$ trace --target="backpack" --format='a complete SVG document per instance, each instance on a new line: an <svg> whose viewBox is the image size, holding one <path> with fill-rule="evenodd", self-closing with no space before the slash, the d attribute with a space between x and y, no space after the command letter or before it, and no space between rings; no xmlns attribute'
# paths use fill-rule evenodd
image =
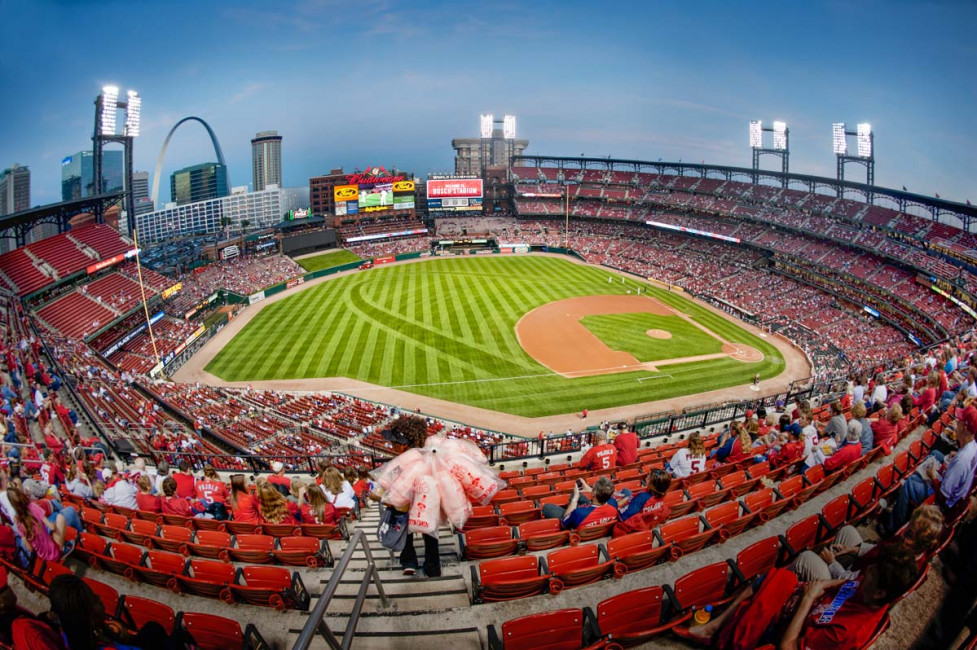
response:
<svg viewBox="0 0 977 650"><path fill-rule="evenodd" d="M654 528L668 519L670 508L663 503L658 509L646 512L642 511L624 520L618 522L613 526L612 537L616 538L633 533L653 530Z"/></svg>

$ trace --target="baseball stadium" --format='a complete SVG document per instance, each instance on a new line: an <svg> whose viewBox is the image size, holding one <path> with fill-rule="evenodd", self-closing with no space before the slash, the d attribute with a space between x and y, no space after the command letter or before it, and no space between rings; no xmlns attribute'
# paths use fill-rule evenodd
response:
<svg viewBox="0 0 977 650"><path fill-rule="evenodd" d="M20 165L0 174L0 648L74 648L558 650L640 648L884 649L977 648L977 584L972 580L977 451L977 206L875 183L875 129L865 122L813 132L799 119L792 146L786 122L740 119L742 164L729 164L725 150L683 141L691 156L722 151L697 163L658 157L573 156L571 141L545 154L516 137L516 116L481 115L479 137L455 139L455 171L418 173L390 162L330 170L297 189L283 186L281 135L261 130L251 141L252 186L233 186L210 111L177 119L161 108L143 123L141 94L108 85L95 92L81 131L93 149L62 159L62 200L38 206L15 198ZM216 161L173 171L170 203L158 199L168 145L185 122L205 129ZM790 151L823 140L836 173L791 169ZM143 126L164 131L154 175L132 168ZM256 83L222 100L226 113L261 101ZM367 134L350 127L341 135L375 163ZM372 34L401 38L379 19ZM409 81L442 87L421 75Z"/></svg>

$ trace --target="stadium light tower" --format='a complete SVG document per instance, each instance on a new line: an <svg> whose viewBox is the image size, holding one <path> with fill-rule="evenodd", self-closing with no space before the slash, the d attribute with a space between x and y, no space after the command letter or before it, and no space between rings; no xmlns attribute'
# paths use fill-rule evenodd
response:
<svg viewBox="0 0 977 650"><path fill-rule="evenodd" d="M855 132L846 130L845 122L832 123L832 134L833 150L836 156L837 172L837 180L844 180L846 163L860 164L866 166L866 184L874 187L874 135L870 123L858 123ZM847 136L856 136L856 155L848 155ZM843 196L843 188L839 187L838 192L839 196Z"/></svg>
<svg viewBox="0 0 977 650"><path fill-rule="evenodd" d="M141 111L141 99L136 91L128 90L124 99L120 102L119 87L110 85L102 88L102 92L95 99L95 117L93 137L93 168L94 190L96 195L102 194L104 188L102 166L103 150L105 143L122 143L124 152L123 205L126 213L128 233L133 231L135 222L135 208L132 184L133 168L133 140L140 135ZM122 134L117 132L117 113L120 109L126 111ZM104 219L102 205L98 204L95 211L96 222L101 223Z"/></svg>
<svg viewBox="0 0 977 650"><path fill-rule="evenodd" d="M749 123L749 141L752 153L753 182L757 183L758 177L760 156L766 154L772 155L780 158L783 176L781 180L782 186L786 188L788 183L787 175L789 171L789 130L786 123L782 121L774 121L772 127L763 127L762 121L754 120ZM773 142L771 148L764 148L763 143L763 132L773 132Z"/></svg>

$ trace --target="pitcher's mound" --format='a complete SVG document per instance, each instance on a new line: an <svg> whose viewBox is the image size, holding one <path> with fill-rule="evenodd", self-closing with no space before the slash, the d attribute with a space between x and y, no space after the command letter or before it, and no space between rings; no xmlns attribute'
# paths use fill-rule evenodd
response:
<svg viewBox="0 0 977 650"><path fill-rule="evenodd" d="M659 329L650 329L646 331L646 335L654 339L660 339L664 340L672 338L672 333L668 331Z"/></svg>
<svg viewBox="0 0 977 650"><path fill-rule="evenodd" d="M764 357L762 353L754 348L740 343L724 343L721 350L731 358L746 363L756 363L762 361Z"/></svg>

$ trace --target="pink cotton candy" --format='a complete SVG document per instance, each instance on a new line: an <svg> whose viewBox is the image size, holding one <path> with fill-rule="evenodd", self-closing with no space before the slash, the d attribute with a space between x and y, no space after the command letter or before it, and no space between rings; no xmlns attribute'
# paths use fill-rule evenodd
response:
<svg viewBox="0 0 977 650"><path fill-rule="evenodd" d="M431 474L430 465L426 458L420 457L419 461L408 465L396 478L387 490L384 496L383 501L395 508L402 511L411 503L416 483L418 477Z"/></svg>
<svg viewBox="0 0 977 650"><path fill-rule="evenodd" d="M441 505L440 493L437 480L428 473L417 476L413 484L413 497L410 508L408 525L410 533L422 533L436 536L437 532Z"/></svg>
<svg viewBox="0 0 977 650"><path fill-rule="evenodd" d="M469 457L461 454L454 454L447 460L446 465L449 473L461 486L469 502L481 505L487 505L499 490L506 485L492 470Z"/></svg>
<svg viewBox="0 0 977 650"><path fill-rule="evenodd" d="M375 480L379 486L385 490L389 490L391 485L397 480L402 473L415 464L426 459L419 449L411 449L394 458L380 467L373 470L370 474Z"/></svg>
<svg viewBox="0 0 977 650"><path fill-rule="evenodd" d="M471 441L466 439L446 438L440 444L438 451L439 454L449 455L462 454L482 464L487 464L487 459L477 445ZM433 438L439 436L431 436Z"/></svg>
<svg viewBox="0 0 977 650"><path fill-rule="evenodd" d="M461 484L447 471L440 467L437 473L437 481L441 499L441 509L446 519L457 529L463 528L472 512L472 507Z"/></svg>

